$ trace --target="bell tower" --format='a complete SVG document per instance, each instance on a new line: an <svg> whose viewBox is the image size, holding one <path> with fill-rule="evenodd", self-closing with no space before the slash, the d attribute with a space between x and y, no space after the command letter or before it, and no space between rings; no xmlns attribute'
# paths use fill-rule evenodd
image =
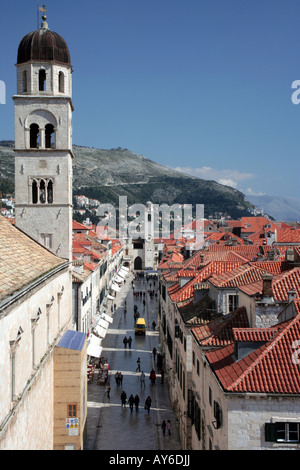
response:
<svg viewBox="0 0 300 470"><path fill-rule="evenodd" d="M66 43L62 37L49 29L46 16L43 14L41 28L28 34L20 42L17 61L17 94L13 96L15 111L15 202L16 226L58 256L72 261L72 114L73 110L72 97L72 69L69 51Z"/></svg>

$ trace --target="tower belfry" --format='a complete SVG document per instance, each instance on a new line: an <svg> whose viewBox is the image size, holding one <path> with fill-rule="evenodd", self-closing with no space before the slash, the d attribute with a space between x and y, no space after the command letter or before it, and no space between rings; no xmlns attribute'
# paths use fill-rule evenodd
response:
<svg viewBox="0 0 300 470"><path fill-rule="evenodd" d="M58 34L50 30L46 19L44 6L41 27L25 36L21 41L18 50L17 65L17 93L13 98L15 106L15 200L16 226L58 256L72 260L72 114L73 110L72 97L72 69L69 50L65 40Z"/></svg>

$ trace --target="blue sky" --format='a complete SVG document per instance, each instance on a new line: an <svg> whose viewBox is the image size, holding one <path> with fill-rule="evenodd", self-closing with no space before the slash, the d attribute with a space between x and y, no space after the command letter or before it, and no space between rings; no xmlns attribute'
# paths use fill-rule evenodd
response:
<svg viewBox="0 0 300 470"><path fill-rule="evenodd" d="M63 36L69 46L73 68L73 101L75 109L73 117L73 144L102 148L126 148L164 165L233 186L248 194L266 194L299 197L300 155L300 106L292 103L292 83L300 78L300 2L296 0L208 0L91 0L87 2L72 0L50 0L46 3L48 27ZM6 83L6 104L0 104L0 139L14 139L14 123L12 95L16 93L16 60L18 45L24 35L37 28L37 0L5 2L0 0L0 22L1 56L0 80Z"/></svg>

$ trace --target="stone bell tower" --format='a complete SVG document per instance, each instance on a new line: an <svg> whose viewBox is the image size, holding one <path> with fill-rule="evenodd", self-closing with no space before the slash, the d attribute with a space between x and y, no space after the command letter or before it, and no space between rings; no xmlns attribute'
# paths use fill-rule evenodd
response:
<svg viewBox="0 0 300 470"><path fill-rule="evenodd" d="M72 260L72 116L73 109L72 98L72 70L69 51L66 43L62 37L49 29L45 16L43 14L41 28L26 35L19 44L17 63L17 94L13 97L15 108L15 202L16 226L61 258Z"/></svg>

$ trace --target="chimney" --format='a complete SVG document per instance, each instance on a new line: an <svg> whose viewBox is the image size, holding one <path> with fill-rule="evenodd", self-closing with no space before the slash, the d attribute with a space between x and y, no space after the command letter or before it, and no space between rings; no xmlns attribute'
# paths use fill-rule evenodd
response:
<svg viewBox="0 0 300 470"><path fill-rule="evenodd" d="M262 275L263 284L263 288L262 293L263 298L271 298L273 297L272 286L272 281L273 277L272 274L267 273Z"/></svg>
<svg viewBox="0 0 300 470"><path fill-rule="evenodd" d="M293 290L287 292L288 294L288 303L291 303L293 300L294 299L297 297L297 294L295 289L291 289Z"/></svg>
<svg viewBox="0 0 300 470"><path fill-rule="evenodd" d="M203 264L204 264L205 260L205 256L206 255L202 254L200 256L200 263Z"/></svg>

